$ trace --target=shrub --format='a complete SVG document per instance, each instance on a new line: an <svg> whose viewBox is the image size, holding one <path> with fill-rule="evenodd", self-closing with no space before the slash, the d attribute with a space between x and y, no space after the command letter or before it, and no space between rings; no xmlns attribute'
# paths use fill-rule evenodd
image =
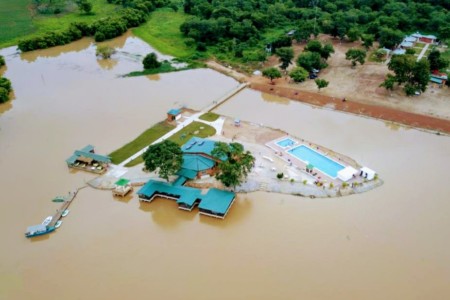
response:
<svg viewBox="0 0 450 300"><path fill-rule="evenodd" d="M5 61L4 57L0 55L0 67L5 65Z"/></svg>
<svg viewBox="0 0 450 300"><path fill-rule="evenodd" d="M284 177L284 173L279 173L276 175L278 179L282 179Z"/></svg>
<svg viewBox="0 0 450 300"><path fill-rule="evenodd" d="M294 183L295 181L292 177L290 180L291 183Z"/></svg>
<svg viewBox="0 0 450 300"><path fill-rule="evenodd" d="M346 188L349 184L347 182L343 182L342 185L343 188Z"/></svg>
<svg viewBox="0 0 450 300"><path fill-rule="evenodd" d="M101 56L103 59L107 59L111 57L115 52L115 49L109 46L103 45L102 46L98 46L96 50L96 54L97 56Z"/></svg>
<svg viewBox="0 0 450 300"><path fill-rule="evenodd" d="M143 61L144 70L145 69L155 69L160 67L161 65L161 63L157 60L157 56L154 52L147 54Z"/></svg>
<svg viewBox="0 0 450 300"><path fill-rule="evenodd" d="M335 185L331 182L329 185L329 187L331 190L334 186Z"/></svg>
<svg viewBox="0 0 450 300"><path fill-rule="evenodd" d="M0 88L0 103L3 103L9 100L9 93L5 88L1 87Z"/></svg>
<svg viewBox="0 0 450 300"><path fill-rule="evenodd" d="M303 180L303 184L306 185L307 184L307 180L305 180L307 179Z"/></svg>
<svg viewBox="0 0 450 300"><path fill-rule="evenodd" d="M5 89L8 93L12 91L11 83L10 80L4 77L0 77L0 87Z"/></svg>

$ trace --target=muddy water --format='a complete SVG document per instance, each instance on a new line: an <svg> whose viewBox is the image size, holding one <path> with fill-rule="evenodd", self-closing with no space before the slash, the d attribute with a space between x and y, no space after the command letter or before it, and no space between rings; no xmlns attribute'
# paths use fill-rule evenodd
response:
<svg viewBox="0 0 450 300"><path fill-rule="evenodd" d="M402 128L391 129L382 122L319 109L246 90L218 109L220 113L283 129L348 155L378 171L385 180L384 186L369 193L336 199L306 199L276 194L256 193L239 196L226 220L220 221L177 210L175 203L165 200L143 205L134 198L114 200L109 193L87 189L80 192L61 228L53 234L31 241L22 237L26 226L39 222L59 207L49 199L79 185L93 177L85 173L69 173L63 162L74 149L93 143L101 153L106 153L128 141L147 127L163 118L167 109L184 104L194 108L204 107L238 84L232 80L206 69L162 75L158 77L116 78L120 74L141 68L137 55L151 50L137 39L130 37L124 41L112 67L103 67L96 62L94 45L85 40L60 48L60 54L42 52L33 59L18 56L10 49L3 50L9 64L5 75L13 81L16 98L0 116L0 231L3 241L0 250L0 299L148 299L444 299L450 296L450 261L448 253L450 229L450 188L446 171L450 163L450 138Z"/></svg>

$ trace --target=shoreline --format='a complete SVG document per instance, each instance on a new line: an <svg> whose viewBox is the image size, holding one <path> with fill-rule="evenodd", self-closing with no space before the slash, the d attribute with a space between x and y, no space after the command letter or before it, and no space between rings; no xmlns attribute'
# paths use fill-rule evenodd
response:
<svg viewBox="0 0 450 300"><path fill-rule="evenodd" d="M247 82L251 89L265 93L286 98L322 108L327 108L338 111L350 113L356 115L397 123L406 126L431 132L439 135L443 134L450 135L450 120L438 118L429 115L419 114L391 108L379 105L361 103L347 100L344 102L339 98L311 92L289 87L279 86L275 84L257 82L250 77L231 69L229 69L215 61L208 61L207 66L214 70L231 77L240 82Z"/></svg>

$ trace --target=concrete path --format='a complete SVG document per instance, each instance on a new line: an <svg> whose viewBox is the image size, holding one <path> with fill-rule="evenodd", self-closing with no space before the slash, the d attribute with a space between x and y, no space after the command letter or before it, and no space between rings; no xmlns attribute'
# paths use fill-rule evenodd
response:
<svg viewBox="0 0 450 300"><path fill-rule="evenodd" d="M191 116L182 122L178 123L176 127L172 130L152 143L151 145L161 142L178 132L190 124L195 121L204 123L213 127L216 129L216 134L221 136L224 122L225 119L221 117L217 120L213 122L209 122L199 119L200 116L205 113L210 111L232 97L242 90L247 87L248 83L243 83L223 96L218 100L204 108L199 112ZM126 164L142 155L146 151L150 145L149 145L136 153L118 165L120 167L124 167Z"/></svg>
<svg viewBox="0 0 450 300"><path fill-rule="evenodd" d="M423 49L422 50L417 59L418 62L425 54L430 44L427 43Z"/></svg>

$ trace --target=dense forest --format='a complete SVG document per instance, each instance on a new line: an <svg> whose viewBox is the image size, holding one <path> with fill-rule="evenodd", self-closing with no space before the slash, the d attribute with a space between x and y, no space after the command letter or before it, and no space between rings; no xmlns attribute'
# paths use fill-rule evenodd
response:
<svg viewBox="0 0 450 300"><path fill-rule="evenodd" d="M341 39L347 39L354 41L359 39L379 41L381 46L392 48L401 41L405 33L411 33L419 30L423 33L432 34L443 40L450 39L450 15L448 11L450 4L449 0L422 0L418 1L410 0L397 1L391 0L342 0L336 1L316 0L185 0L183 6L184 12L192 17L183 24L180 29L188 39L187 43L195 45L199 51L204 51L211 47L212 51L222 55L232 56L249 61L263 59L262 46L283 47L290 43L286 39L286 33L291 31L293 39L299 41L308 39L313 35L325 33Z"/></svg>

